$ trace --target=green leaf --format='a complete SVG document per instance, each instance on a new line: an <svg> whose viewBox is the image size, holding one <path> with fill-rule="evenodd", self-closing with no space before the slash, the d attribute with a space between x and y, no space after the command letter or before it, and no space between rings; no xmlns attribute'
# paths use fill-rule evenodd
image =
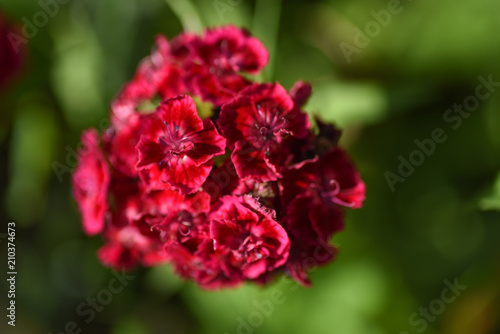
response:
<svg viewBox="0 0 500 334"><path fill-rule="evenodd" d="M323 119L334 123L341 127L345 127L356 124L366 124L375 123L381 120L386 116L387 110L387 102L386 97L380 87L376 85L368 83L350 83L330 81L326 82L313 83L313 93L305 109L318 115Z"/></svg>
<svg viewBox="0 0 500 334"><path fill-rule="evenodd" d="M488 195L484 197L479 201L479 205L480 209L487 211L490 210L500 210L500 173L499 173Z"/></svg>

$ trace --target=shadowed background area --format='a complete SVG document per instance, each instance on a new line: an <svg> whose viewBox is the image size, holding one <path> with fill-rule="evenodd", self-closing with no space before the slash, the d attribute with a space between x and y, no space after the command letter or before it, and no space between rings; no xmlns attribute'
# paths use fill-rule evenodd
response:
<svg viewBox="0 0 500 334"><path fill-rule="evenodd" d="M30 1L0 0L0 12L25 30L17 41L28 50L21 74L0 93L1 247L1 333L94 333L131 334L233 333L460 334L500 334L500 177L500 62L500 2L494 0L388 1L348 0L301 1L251 0L52 0ZM246 27L270 50L271 60L264 72L267 81L278 81L287 89L300 79L312 82L313 94L305 109L335 123L344 130L341 142L351 154L368 186L364 209L348 212L345 230L334 238L341 250L335 262L312 273L313 287L307 290L283 278L265 289L249 285L238 289L209 292L175 278L169 265L152 268L139 268L124 276L100 265L95 253L102 244L100 237L87 238L81 230L80 217L71 194L71 172L75 166L80 132L91 126L103 131L108 125L109 104L124 82L131 78L139 61L149 54L158 32L170 38L184 31L229 23ZM7 225L10 220L16 222L16 328L7 325L5 306L7 302Z"/></svg>

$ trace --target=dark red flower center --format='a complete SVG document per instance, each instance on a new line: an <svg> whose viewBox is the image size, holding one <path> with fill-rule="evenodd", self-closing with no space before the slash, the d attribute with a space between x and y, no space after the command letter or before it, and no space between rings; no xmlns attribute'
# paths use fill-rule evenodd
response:
<svg viewBox="0 0 500 334"><path fill-rule="evenodd" d="M228 41L223 40L218 43L219 45L219 49L215 49L215 51L212 55L211 59L209 61L209 72L216 75L220 76L226 74L237 72L238 68L237 64L235 63L235 59L232 57L233 53L229 50L228 45Z"/></svg>
<svg viewBox="0 0 500 334"><path fill-rule="evenodd" d="M209 68L209 72L212 74L217 74L215 75L220 76L226 74L235 72L234 67L232 63L230 58L222 57L218 57L220 58L215 58L211 63Z"/></svg>
<svg viewBox="0 0 500 334"><path fill-rule="evenodd" d="M165 122L165 131L163 136L158 137L158 142L163 146L166 157L167 158L174 156L179 156L182 158L186 152L193 149L194 145L188 136L183 136L179 130L179 126L175 125L171 125ZM160 161L160 166L164 164L165 160Z"/></svg>
<svg viewBox="0 0 500 334"><path fill-rule="evenodd" d="M243 240L241 244L233 255L238 259L246 259L246 262L253 262L266 257L270 254L269 250L264 246L262 245L263 241L257 237L252 234L248 234Z"/></svg>
<svg viewBox="0 0 500 334"><path fill-rule="evenodd" d="M310 184L310 188L316 191L317 195L325 202L333 202L340 205L348 207L353 207L354 203L343 200L339 195L341 191L340 185L338 181L333 179L327 179L322 177L319 183L314 183L314 182Z"/></svg>
<svg viewBox="0 0 500 334"><path fill-rule="evenodd" d="M332 179L328 179L328 180L323 178L320 183L311 183L310 187L316 190L318 194L321 198L334 198L340 192L340 188L339 184L336 180Z"/></svg>
<svg viewBox="0 0 500 334"><path fill-rule="evenodd" d="M287 120L282 115L282 111L272 105L264 104L256 104L257 112L257 119L255 119L255 127L254 136L261 142L265 144L267 143L276 141L276 137L280 135L288 132L286 129L287 124Z"/></svg>

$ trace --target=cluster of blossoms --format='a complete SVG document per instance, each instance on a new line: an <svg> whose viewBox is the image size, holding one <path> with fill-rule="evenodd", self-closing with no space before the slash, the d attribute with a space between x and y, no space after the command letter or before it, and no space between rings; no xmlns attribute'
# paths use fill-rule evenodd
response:
<svg viewBox="0 0 500 334"><path fill-rule="evenodd" d="M207 289L234 286L248 280L264 284L280 273L286 273L306 286L310 284L308 270L331 261L337 250L328 243L332 235L343 228L343 207L359 208L364 198L365 186L345 151L337 146L338 130L317 120L314 131L308 116L302 109L312 91L310 85L299 81L288 92L279 83L256 83L251 80L268 62L268 53L260 41L234 26L205 30L202 36L185 33L169 41L163 36L157 37L155 51L141 62L132 80L125 85L111 106L111 125L101 136L92 128L83 133L78 166L73 175L74 195L83 217L83 229L88 235L102 234L106 242L97 254L104 264L116 269L131 269L139 263L148 266L166 262L171 263L179 275Z"/></svg>

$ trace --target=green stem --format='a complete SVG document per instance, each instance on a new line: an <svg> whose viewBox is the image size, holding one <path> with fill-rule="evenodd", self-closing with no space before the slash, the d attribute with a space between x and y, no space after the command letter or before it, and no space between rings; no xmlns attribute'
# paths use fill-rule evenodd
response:
<svg viewBox="0 0 500 334"><path fill-rule="evenodd" d="M182 26L185 31L189 31L197 33L202 33L203 25L199 16L195 8L189 0L165 0L172 10L177 16L181 22Z"/></svg>
<svg viewBox="0 0 500 334"><path fill-rule="evenodd" d="M257 0L255 9L254 18L252 26L254 35L262 40L269 52L270 56L269 62L264 71L265 74L268 81L272 81L274 73L274 65L276 54L276 48L278 36L281 10L281 0Z"/></svg>

